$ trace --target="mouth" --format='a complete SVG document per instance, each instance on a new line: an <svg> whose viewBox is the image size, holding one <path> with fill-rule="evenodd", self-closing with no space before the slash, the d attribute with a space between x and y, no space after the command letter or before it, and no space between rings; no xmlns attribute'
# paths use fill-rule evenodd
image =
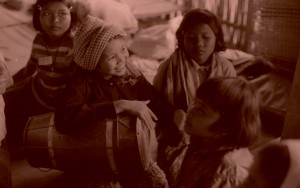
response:
<svg viewBox="0 0 300 188"><path fill-rule="evenodd" d="M205 51L201 50L196 50L195 53L199 55L202 55L206 53Z"/></svg>
<svg viewBox="0 0 300 188"><path fill-rule="evenodd" d="M115 68L115 71L120 72L124 70L125 68L125 66L123 66Z"/></svg>
<svg viewBox="0 0 300 188"><path fill-rule="evenodd" d="M60 27L54 26L55 27L50 27L50 29L56 31L62 29Z"/></svg>

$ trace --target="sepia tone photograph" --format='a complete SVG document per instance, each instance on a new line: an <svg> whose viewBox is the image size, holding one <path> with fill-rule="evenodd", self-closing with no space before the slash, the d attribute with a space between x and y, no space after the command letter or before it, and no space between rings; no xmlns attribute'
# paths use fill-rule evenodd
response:
<svg viewBox="0 0 300 188"><path fill-rule="evenodd" d="M212 188L300 188L300 9L300 0L81 0L0 0L0 188Z"/></svg>

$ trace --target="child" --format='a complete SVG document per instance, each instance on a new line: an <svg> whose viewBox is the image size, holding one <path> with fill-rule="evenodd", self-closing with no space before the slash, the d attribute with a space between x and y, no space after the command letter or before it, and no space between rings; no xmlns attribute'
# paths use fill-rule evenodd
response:
<svg viewBox="0 0 300 188"><path fill-rule="evenodd" d="M230 188L238 186L248 175L248 169L252 163L253 157L248 149L256 140L260 134L260 123L259 110L260 104L259 99L255 91L247 81L236 78L211 78L206 81L197 89L195 102L188 111L184 130L190 137L190 142L185 141L180 147L168 147L166 151L167 155L167 176L171 187L178 187L225 188Z"/></svg>
<svg viewBox="0 0 300 188"><path fill-rule="evenodd" d="M4 57L0 50L0 173L0 187L11 187L11 180L9 156L5 140L6 132L5 116L4 111L4 106L5 106L2 95L7 87L13 83L12 77L10 75L5 65L4 61Z"/></svg>
<svg viewBox="0 0 300 188"><path fill-rule="evenodd" d="M169 121L173 121L173 117L181 114L179 110L176 110L165 102L161 101L150 83L146 80L144 76L132 66L128 60L129 54L126 47L126 35L125 31L114 25L108 24L97 18L88 15L83 21L76 34L74 40L74 51L73 49L74 61L77 66L69 86L66 92L64 103L55 111L54 119L57 131L67 134L84 129L106 119L116 119L119 114L130 114L139 118L144 125L150 129L154 129L154 121L162 125L172 133L172 129L168 127ZM129 183L128 187L132 187L133 179L125 178L127 183ZM158 169L156 165L155 169Z"/></svg>
<svg viewBox="0 0 300 188"><path fill-rule="evenodd" d="M246 180L239 188L253 188L251 187L260 188L297 188L300 186L300 182L299 178L300 174L300 153L299 149L300 147L300 143L299 139L286 139L279 142L275 141L263 147L258 153L255 157L253 165L251 166L248 178Z"/></svg>
<svg viewBox="0 0 300 188"><path fill-rule="evenodd" d="M26 67L22 69L12 77L16 83L5 93L4 97L6 104L6 108L5 110L7 118L8 136L8 145L17 146L20 144L24 127L28 119L28 117L42 113L53 111L59 100L61 94L65 87L65 83L69 74L71 66L68 62L65 61L67 55L73 47L73 42L72 31L76 23L77 18L72 8L71 0L37 0L34 6L33 17L33 26L38 32L34 39L31 55Z"/></svg>
<svg viewBox="0 0 300 188"><path fill-rule="evenodd" d="M188 12L184 17L176 33L177 43L178 41L178 47L173 54L161 64L154 79L153 84L162 95L172 104L186 111L188 107L194 101L196 90L202 82L211 77L232 77L236 76L236 72L232 64L218 52L226 50L222 28L216 16L208 10L200 9L195 9Z"/></svg>

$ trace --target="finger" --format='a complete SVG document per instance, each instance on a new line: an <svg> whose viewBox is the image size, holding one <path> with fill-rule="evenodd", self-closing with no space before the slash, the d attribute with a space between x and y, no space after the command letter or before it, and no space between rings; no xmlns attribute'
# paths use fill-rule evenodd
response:
<svg viewBox="0 0 300 188"><path fill-rule="evenodd" d="M153 113L151 109L148 108L148 111L151 118L151 120L157 121L158 120L157 116Z"/></svg>
<svg viewBox="0 0 300 188"><path fill-rule="evenodd" d="M154 123L150 114L148 110L143 113L142 114L143 121L146 127L150 130L154 128L154 126L155 128Z"/></svg>
<svg viewBox="0 0 300 188"><path fill-rule="evenodd" d="M149 104L150 102L150 100L145 100L147 101L140 101L145 104Z"/></svg>
<svg viewBox="0 0 300 188"><path fill-rule="evenodd" d="M150 129L154 129L156 124L154 121L153 116L152 117L151 112L153 115L152 111L148 111L147 118L147 122L149 126Z"/></svg>

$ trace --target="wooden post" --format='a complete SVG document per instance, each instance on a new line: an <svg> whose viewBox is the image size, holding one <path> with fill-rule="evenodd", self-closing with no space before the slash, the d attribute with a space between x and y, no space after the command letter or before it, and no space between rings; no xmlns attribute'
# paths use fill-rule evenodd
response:
<svg viewBox="0 0 300 188"><path fill-rule="evenodd" d="M288 138L295 138L300 139L300 51L299 49L299 53L295 73L294 71L294 76L291 90L288 103L287 111L285 119L285 121L282 133L282 137L283 139Z"/></svg>

